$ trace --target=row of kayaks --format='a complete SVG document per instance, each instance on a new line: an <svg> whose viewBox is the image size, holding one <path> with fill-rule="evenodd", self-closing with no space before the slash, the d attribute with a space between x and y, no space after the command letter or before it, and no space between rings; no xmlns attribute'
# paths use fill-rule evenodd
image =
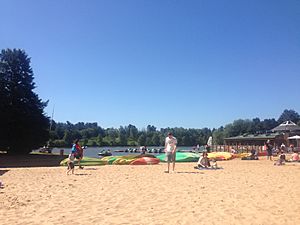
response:
<svg viewBox="0 0 300 225"><path fill-rule="evenodd" d="M81 165L84 166L111 165L154 165L160 162L165 162L166 160L165 154L161 154L156 156L149 154L142 154L138 155L114 156L105 156L100 159L96 158L84 157L81 161ZM247 157L251 154L249 153L232 154L227 152L213 152L208 154L208 159L214 159L218 161L223 160L229 160L235 158L240 158ZM187 152L176 152L176 162L197 162L200 156L200 154L193 153ZM67 163L68 159L66 159L61 162L62 167L68 164Z"/></svg>
<svg viewBox="0 0 300 225"><path fill-rule="evenodd" d="M121 150L115 150L115 152L119 152L138 153L146 152L144 153L162 153L164 152L164 148L151 148L153 149L147 148L143 150L144 149L132 148L127 148L129 149Z"/></svg>
<svg viewBox="0 0 300 225"><path fill-rule="evenodd" d="M152 155L128 155L126 156L107 156L100 159L98 158L83 157L83 158L80 163L83 166L90 166L111 165L154 165L159 163L160 161L159 159ZM60 164L62 166L66 166L68 161L68 157L67 159L62 160ZM75 161L75 165L77 165L78 161Z"/></svg>
<svg viewBox="0 0 300 225"><path fill-rule="evenodd" d="M155 154L159 153L163 153L164 151L164 149L163 148L157 149L145 149L144 151L139 149L133 148L127 148L129 149L121 150L116 150L113 152L117 152L134 153L155 153ZM103 157L106 156L112 156L112 152L109 150L103 150L99 152L98 155Z"/></svg>

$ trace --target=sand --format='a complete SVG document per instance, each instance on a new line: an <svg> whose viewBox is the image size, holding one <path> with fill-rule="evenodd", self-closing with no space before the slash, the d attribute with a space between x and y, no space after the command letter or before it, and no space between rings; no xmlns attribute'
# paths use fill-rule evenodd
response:
<svg viewBox="0 0 300 225"><path fill-rule="evenodd" d="M114 166L86 167L82 170L76 170L76 175L65 175L66 168L59 167L15 168L0 168L0 179L5 185L0 191L0 224L73 224L213 224L300 224L300 164L291 164L283 166L273 166L273 162L264 160L256 161L243 161L237 159L217 163L224 168L216 171L204 170L194 170L194 163L185 163L177 164L176 173L172 174L164 173L166 165L162 164L150 166Z"/></svg>

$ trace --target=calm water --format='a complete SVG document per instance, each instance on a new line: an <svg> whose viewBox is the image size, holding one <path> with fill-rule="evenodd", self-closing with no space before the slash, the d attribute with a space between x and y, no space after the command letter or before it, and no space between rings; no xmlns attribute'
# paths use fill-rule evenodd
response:
<svg viewBox="0 0 300 225"><path fill-rule="evenodd" d="M84 156L90 157L94 157L98 158L99 157L98 154L99 153L103 150L110 150L113 155L124 155L137 154L141 154L139 153L121 152L114 152L117 150L125 150L129 148L131 148L129 147L88 147L88 148L84 150ZM71 148L53 148L53 153L59 153L61 149L64 149L64 154L69 154L71 150ZM188 147L179 147L176 149L181 150L192 150L193 148L194 147L190 147L186 146ZM148 147L148 149L157 149L162 148L164 147ZM149 153L156 155L160 153ZM137 147L131 147L132 148L139 148Z"/></svg>

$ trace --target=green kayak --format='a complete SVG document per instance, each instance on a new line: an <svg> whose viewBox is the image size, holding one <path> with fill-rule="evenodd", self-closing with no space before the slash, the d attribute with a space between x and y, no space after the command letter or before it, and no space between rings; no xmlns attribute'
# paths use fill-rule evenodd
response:
<svg viewBox="0 0 300 225"><path fill-rule="evenodd" d="M199 158L199 154L192 153L188 152L187 153L183 152L176 152L176 162L197 162ZM165 158L166 156L165 154L161 154L157 156L156 157L161 160L159 161L166 162Z"/></svg>

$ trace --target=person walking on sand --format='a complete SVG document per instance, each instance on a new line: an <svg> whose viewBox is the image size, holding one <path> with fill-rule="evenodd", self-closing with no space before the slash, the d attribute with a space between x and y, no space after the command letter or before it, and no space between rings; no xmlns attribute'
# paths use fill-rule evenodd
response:
<svg viewBox="0 0 300 225"><path fill-rule="evenodd" d="M168 135L165 140L165 148L166 160L168 164L168 167L166 173L169 173L170 169L170 164L172 161L172 172L176 171L175 170L176 152L177 144L177 140L170 131L168 134Z"/></svg>
<svg viewBox="0 0 300 225"><path fill-rule="evenodd" d="M80 164L81 161L83 157L83 150L81 146L79 144L79 139L76 139L74 142L73 146L72 147L72 151L75 152L75 157L78 161L78 163L79 169L83 169L83 168Z"/></svg>

